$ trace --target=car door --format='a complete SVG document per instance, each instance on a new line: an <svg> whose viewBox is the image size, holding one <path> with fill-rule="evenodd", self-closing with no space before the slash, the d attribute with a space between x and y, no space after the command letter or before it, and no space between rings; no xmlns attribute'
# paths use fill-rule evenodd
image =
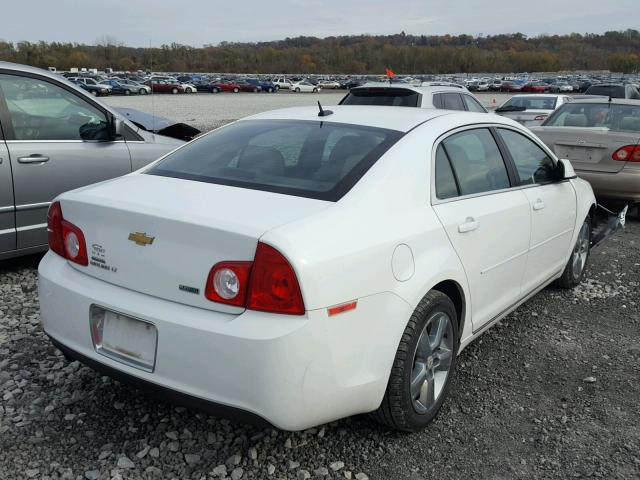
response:
<svg viewBox="0 0 640 480"><path fill-rule="evenodd" d="M47 78L21 72L0 72L0 108L8 119L3 124L12 172L15 202L16 244L17 249L46 245L47 241L46 215L50 203L54 197L65 191L131 172L131 163L129 151L124 141L110 141L110 116L107 111L70 87Z"/></svg>
<svg viewBox="0 0 640 480"><path fill-rule="evenodd" d="M526 269L523 279L523 291L530 292L563 270L567 259L576 222L577 208L575 190L569 181L556 181L554 160L536 141L522 133L506 127L497 129L500 138L515 168L518 184L523 186L522 192L527 196L531 211L531 237Z"/></svg>
<svg viewBox="0 0 640 480"><path fill-rule="evenodd" d="M2 128L2 112L0 112L0 255L5 252L16 250L15 210L13 192L13 186L9 154L4 140Z"/></svg>
<svg viewBox="0 0 640 480"><path fill-rule="evenodd" d="M473 128L459 131L442 140L436 148L434 167L433 207L465 269L471 296L470 304L474 331L477 331L518 301L521 296L521 283L526 264L530 231L530 208L528 200L521 189L512 188L513 176L501 154L492 131L488 128Z"/></svg>

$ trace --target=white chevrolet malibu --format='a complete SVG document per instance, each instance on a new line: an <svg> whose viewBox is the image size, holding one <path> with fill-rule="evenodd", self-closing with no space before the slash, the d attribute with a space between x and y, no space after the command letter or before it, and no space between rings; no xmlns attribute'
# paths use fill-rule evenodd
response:
<svg viewBox="0 0 640 480"><path fill-rule="evenodd" d="M578 284L584 273L590 249L591 215L596 203L591 188L524 127L509 119L487 114L421 109L343 106L319 113L315 108L295 108L260 114L220 128L183 146L148 167L130 175L65 193L51 205L48 220L50 250L39 265L39 291L43 329L65 354L113 376L215 414L269 423L282 429L297 430L363 412L394 428L411 431L424 427L435 417L449 391L458 353L483 332L552 281L565 288Z"/></svg>

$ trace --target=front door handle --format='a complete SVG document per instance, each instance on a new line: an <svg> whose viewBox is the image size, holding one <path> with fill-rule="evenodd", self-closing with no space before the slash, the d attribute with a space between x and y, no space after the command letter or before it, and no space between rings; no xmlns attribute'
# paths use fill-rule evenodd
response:
<svg viewBox="0 0 640 480"><path fill-rule="evenodd" d="M532 209L537 211L538 210L545 208L545 204L543 200L539 198L533 203Z"/></svg>
<svg viewBox="0 0 640 480"><path fill-rule="evenodd" d="M479 225L479 223L472 217L467 217L464 223L460 224L458 228L459 233L464 233L473 231L477 229Z"/></svg>
<svg viewBox="0 0 640 480"><path fill-rule="evenodd" d="M18 160L19 163L27 164L38 163L43 163L49 161L49 157L38 154L32 154L28 156L19 157Z"/></svg>

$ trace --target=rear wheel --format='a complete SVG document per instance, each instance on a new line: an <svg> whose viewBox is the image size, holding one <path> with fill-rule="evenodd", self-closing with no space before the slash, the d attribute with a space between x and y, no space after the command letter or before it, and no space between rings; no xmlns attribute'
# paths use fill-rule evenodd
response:
<svg viewBox="0 0 640 480"><path fill-rule="evenodd" d="M275 91L278 92L280 88L280 86L278 85L275 86Z"/></svg>
<svg viewBox="0 0 640 480"><path fill-rule="evenodd" d="M555 285L561 288L569 289L578 285L583 279L586 269L590 252L591 232L591 220L589 215L584 221L581 227L575 244L568 262L561 277L556 280Z"/></svg>
<svg viewBox="0 0 640 480"><path fill-rule="evenodd" d="M211 93L218 93L219 91L220 90L216 87L214 87L211 89Z"/></svg>
<svg viewBox="0 0 640 480"><path fill-rule="evenodd" d="M139 94L142 95L146 94L147 93L145 89L141 88L140 90L139 88Z"/></svg>
<svg viewBox="0 0 640 480"><path fill-rule="evenodd" d="M300 93L300 89L298 86L295 90L296 93Z"/></svg>
<svg viewBox="0 0 640 480"><path fill-rule="evenodd" d="M313 90L313 93L317 93L318 91L317 87L316 89L315 87Z"/></svg>
<svg viewBox="0 0 640 480"><path fill-rule="evenodd" d="M371 414L374 419L392 428L407 431L418 431L430 423L437 415L448 393L455 368L458 345L458 320L455 307L449 297L436 290L429 292L420 302L408 323L402 336L394 361L385 395L379 409Z"/></svg>
<svg viewBox="0 0 640 480"><path fill-rule="evenodd" d="M234 86L233 91L234 93L238 93L239 92L239 88L235 87Z"/></svg>
<svg viewBox="0 0 640 480"><path fill-rule="evenodd" d="M91 93L90 91L91 95L96 96L98 96L98 92L96 91L91 91Z"/></svg>
<svg viewBox="0 0 640 480"><path fill-rule="evenodd" d="M171 94L176 94L178 93L178 89L174 87L171 91L173 93Z"/></svg>
<svg viewBox="0 0 640 480"><path fill-rule="evenodd" d="M130 95L131 93L131 91L127 89L127 90L124 91L125 96L126 95Z"/></svg>

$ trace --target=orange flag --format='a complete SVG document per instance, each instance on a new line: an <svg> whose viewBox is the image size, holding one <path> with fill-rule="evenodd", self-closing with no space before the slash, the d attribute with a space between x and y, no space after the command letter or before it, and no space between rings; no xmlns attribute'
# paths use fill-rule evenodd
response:
<svg viewBox="0 0 640 480"><path fill-rule="evenodd" d="M390 78L395 76L395 74L390 68L386 68L386 76Z"/></svg>

